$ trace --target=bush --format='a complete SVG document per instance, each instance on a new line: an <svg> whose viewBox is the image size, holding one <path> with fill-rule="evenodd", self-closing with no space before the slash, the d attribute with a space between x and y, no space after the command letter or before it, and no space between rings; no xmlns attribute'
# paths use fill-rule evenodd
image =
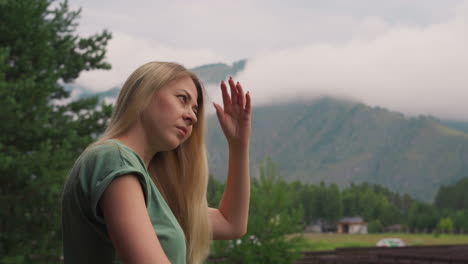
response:
<svg viewBox="0 0 468 264"><path fill-rule="evenodd" d="M369 233L379 233L383 232L383 226L380 220L377 220L379 219L371 221L368 225L368 229Z"/></svg>
<svg viewBox="0 0 468 264"><path fill-rule="evenodd" d="M446 233L454 231L453 230L453 223L451 219L447 217L448 218L441 218L438 223L437 228L438 233L443 232L441 233Z"/></svg>

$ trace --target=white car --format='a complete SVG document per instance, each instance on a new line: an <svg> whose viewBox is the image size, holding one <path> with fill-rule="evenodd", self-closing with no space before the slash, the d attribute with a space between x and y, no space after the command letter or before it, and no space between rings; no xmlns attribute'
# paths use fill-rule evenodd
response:
<svg viewBox="0 0 468 264"><path fill-rule="evenodd" d="M377 242L376 246L381 247L402 247L406 246L406 243L402 240L398 238L384 238Z"/></svg>

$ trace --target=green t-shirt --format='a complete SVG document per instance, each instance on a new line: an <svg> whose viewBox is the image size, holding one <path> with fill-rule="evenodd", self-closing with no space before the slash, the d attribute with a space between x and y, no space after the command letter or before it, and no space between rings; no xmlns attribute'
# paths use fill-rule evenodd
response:
<svg viewBox="0 0 468 264"><path fill-rule="evenodd" d="M101 264L112 263L121 263L118 257L107 232L104 219L98 203L105 189L116 177L129 174L136 175L142 186L148 213L155 231L162 247L169 260L174 264L186 263L186 250L185 237L182 229L163 197L150 177L141 158L130 148L119 141L114 139L108 141L104 144L93 146L79 157L72 168L68 179L65 185L62 203L62 217L64 256L65 264L83 263L97 263Z"/></svg>

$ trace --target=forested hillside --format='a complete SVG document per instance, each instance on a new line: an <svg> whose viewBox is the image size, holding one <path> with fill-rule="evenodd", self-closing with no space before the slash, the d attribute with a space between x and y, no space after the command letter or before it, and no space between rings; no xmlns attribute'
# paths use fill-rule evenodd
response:
<svg viewBox="0 0 468 264"><path fill-rule="evenodd" d="M400 113L390 111L379 107L373 108L365 105L328 98L322 98L308 102L293 102L286 104L257 107L253 109L252 138L252 146L251 151L253 176L257 173L256 162L268 156L278 163L282 176L289 180L299 180L306 183L328 182L337 184L341 187L354 183L366 182L385 186L395 191L411 194L415 198L426 201L432 201L440 185L453 183L464 176L468 176L468 134L442 125L436 118L422 116L409 118ZM226 144L214 116L209 118L207 137L211 172L216 177L221 179L225 177L227 154Z"/></svg>

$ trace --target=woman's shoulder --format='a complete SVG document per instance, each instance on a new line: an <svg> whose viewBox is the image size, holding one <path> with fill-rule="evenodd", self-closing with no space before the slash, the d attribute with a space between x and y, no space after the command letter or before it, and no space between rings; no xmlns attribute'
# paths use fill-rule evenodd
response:
<svg viewBox="0 0 468 264"><path fill-rule="evenodd" d="M113 154L120 154L121 152L121 147L116 141L110 140L105 140L107 141L92 144L85 149L84 153L90 155L95 156L93 155Z"/></svg>
<svg viewBox="0 0 468 264"><path fill-rule="evenodd" d="M144 170L144 164L137 154L130 148L116 139L110 139L103 142L100 142L89 146L84 152L84 157L86 161L94 163L100 161L116 165L117 163L123 166L129 166Z"/></svg>
<svg viewBox="0 0 468 264"><path fill-rule="evenodd" d="M82 182L86 183L101 182L105 179L110 179L116 176L132 173L140 174L145 179L146 173L144 167L132 151L127 147L113 140L106 141L93 144L87 147L76 161L70 172L70 178L80 178Z"/></svg>
<svg viewBox="0 0 468 264"><path fill-rule="evenodd" d="M104 142L102 143L89 145L80 155L75 161L71 169L65 186L70 190L74 190L77 183L80 183L80 186L86 186L83 191L87 193L90 189L90 186L105 177L110 173L117 171L124 167L119 147L116 143L110 142Z"/></svg>
<svg viewBox="0 0 468 264"><path fill-rule="evenodd" d="M111 165L121 164L124 159L125 151L117 142L110 141L101 142L87 147L76 161L75 166L80 165L78 166L83 166L87 167L89 166L93 167L96 165L104 163Z"/></svg>

